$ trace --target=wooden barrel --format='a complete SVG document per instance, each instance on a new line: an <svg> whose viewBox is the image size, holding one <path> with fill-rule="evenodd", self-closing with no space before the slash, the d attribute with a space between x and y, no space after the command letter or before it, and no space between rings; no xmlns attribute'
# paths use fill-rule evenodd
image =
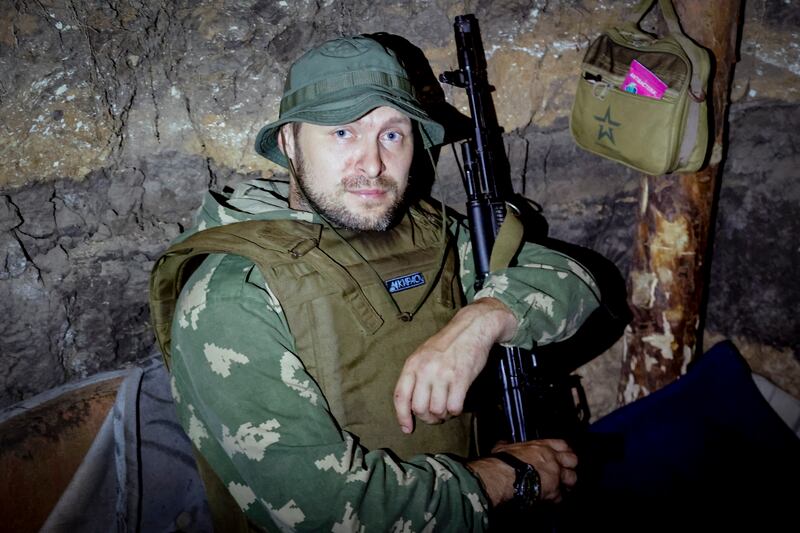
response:
<svg viewBox="0 0 800 533"><path fill-rule="evenodd" d="M65 385L20 403L5 410L0 415L0 522L4 531L25 532L39 531L75 473L115 401L118 389L126 374L122 371L101 374L80 382Z"/></svg>

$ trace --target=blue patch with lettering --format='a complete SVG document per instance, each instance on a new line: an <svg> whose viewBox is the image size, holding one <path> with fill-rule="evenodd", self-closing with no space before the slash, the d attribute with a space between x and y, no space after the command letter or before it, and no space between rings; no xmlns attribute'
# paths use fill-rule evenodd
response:
<svg viewBox="0 0 800 533"><path fill-rule="evenodd" d="M399 292L419 286L423 285L427 282L421 272L414 273L402 276L385 281L385 286L390 293L394 293Z"/></svg>

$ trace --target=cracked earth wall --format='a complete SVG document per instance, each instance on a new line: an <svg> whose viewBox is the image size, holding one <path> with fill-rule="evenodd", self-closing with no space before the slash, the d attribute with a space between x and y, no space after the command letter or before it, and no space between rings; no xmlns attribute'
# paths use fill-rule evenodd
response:
<svg viewBox="0 0 800 533"><path fill-rule="evenodd" d="M383 31L404 37L425 54L434 74L455 66L451 24L453 15L473 11L480 19L497 109L516 186L541 205L553 237L593 249L613 261L623 277L628 271L638 190L638 176L623 167L579 151L569 137L567 122L581 56L602 26L618 19L633 0L465 2L446 0L360 1L185 1L5 1L0 12L0 312L0 407L99 371L135 363L155 350L146 303L147 279L152 263L168 241L187 226L205 188L219 188L248 178L281 174L279 169L255 155L251 147L258 128L275 117L288 64L306 47L343 33ZM800 251L796 170L800 163L799 5L795 2L746 1L741 49L732 94L729 150L723 174L710 286L706 342L733 337L755 368L800 397L797 270ZM617 345L582 369L596 416L613 408L621 349ZM458 202L460 185L452 159L442 156L437 190ZM444 88L444 96L464 113L468 109L461 91Z"/></svg>

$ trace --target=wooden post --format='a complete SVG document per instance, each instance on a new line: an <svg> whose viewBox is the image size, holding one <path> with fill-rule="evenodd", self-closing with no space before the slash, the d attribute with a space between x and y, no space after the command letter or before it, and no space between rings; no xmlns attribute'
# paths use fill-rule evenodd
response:
<svg viewBox="0 0 800 533"><path fill-rule="evenodd" d="M684 373L698 347L700 321L707 274L709 234L713 229L713 217L718 177L724 152L725 126L740 20L740 0L673 0L684 32L696 42L709 50L713 57L712 84L709 89L713 145L709 165L697 173L641 177L640 206L633 261L628 284L633 321L626 331L618 399L620 404L630 403L668 384Z"/></svg>

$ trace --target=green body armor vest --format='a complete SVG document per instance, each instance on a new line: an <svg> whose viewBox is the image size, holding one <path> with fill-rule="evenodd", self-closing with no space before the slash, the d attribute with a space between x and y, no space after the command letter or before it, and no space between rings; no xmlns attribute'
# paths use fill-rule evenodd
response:
<svg viewBox="0 0 800 533"><path fill-rule="evenodd" d="M158 340L169 366L171 326L180 290L202 258L214 252L241 255L255 262L281 305L296 343L296 352L323 392L340 427L359 436L366 448L390 448L403 458L419 453L448 452L464 456L469 452L470 416L461 416L440 425L419 424L411 436L400 432L393 405L393 389L406 359L419 345L443 327L462 304L462 293L456 271L456 256L451 236L444 243L440 214L413 208L401 223L388 232L336 232L321 225L292 220L240 222L204 230L171 247L157 262L151 277L151 313ZM398 292L389 293L387 283Z"/></svg>

